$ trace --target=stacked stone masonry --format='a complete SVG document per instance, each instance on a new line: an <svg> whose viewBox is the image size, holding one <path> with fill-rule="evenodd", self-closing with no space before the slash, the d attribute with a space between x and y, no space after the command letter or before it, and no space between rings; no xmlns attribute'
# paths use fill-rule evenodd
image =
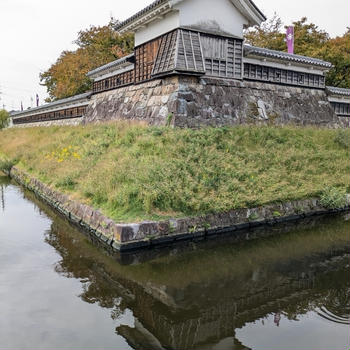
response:
<svg viewBox="0 0 350 350"><path fill-rule="evenodd" d="M199 128L203 126L232 126L241 124L276 125L292 124L305 126L310 125L336 128L337 127L350 127L350 118L337 116L330 104L324 90L285 86L260 82L254 82L182 76L173 76L98 94L93 96L87 109L84 119L84 123L90 123L114 120L142 121L150 125Z"/></svg>

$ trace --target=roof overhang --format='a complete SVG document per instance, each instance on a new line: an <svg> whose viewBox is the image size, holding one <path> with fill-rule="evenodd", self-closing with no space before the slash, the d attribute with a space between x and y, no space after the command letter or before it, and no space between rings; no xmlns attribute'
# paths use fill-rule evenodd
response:
<svg viewBox="0 0 350 350"><path fill-rule="evenodd" d="M248 21L248 27L256 25L258 25L258 26L263 22L267 20L266 16L262 13L254 3L253 1L249 0L230 0L233 4L242 14Z"/></svg>
<svg viewBox="0 0 350 350"><path fill-rule="evenodd" d="M91 71L86 74L89 78L94 79L95 79L103 75L110 74L120 70L124 70L129 68L129 67L133 66L134 62L134 53L128 55L104 65L97 68Z"/></svg>

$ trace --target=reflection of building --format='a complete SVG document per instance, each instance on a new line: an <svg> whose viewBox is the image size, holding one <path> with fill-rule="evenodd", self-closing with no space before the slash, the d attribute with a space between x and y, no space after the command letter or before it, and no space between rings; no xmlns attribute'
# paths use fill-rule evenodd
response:
<svg viewBox="0 0 350 350"><path fill-rule="evenodd" d="M12 114L14 124L63 120L75 122L79 121L90 122L117 119L141 120L151 124L195 127L201 125L233 125L255 121L261 123L268 121L282 124L293 122L298 124L327 125L349 125L349 119L344 118L348 114L335 113L328 102L325 87L325 74L332 67L330 63L317 59L244 45L242 29L261 24L266 18L251 0L216 0L214 7L212 0L157 0L116 27L118 33L133 32L135 36L135 48L132 54L98 68L87 74L94 81L91 100L85 95L75 97L27 111ZM80 110L75 111L72 101L81 100ZM350 107L350 98L347 94L343 103Z"/></svg>

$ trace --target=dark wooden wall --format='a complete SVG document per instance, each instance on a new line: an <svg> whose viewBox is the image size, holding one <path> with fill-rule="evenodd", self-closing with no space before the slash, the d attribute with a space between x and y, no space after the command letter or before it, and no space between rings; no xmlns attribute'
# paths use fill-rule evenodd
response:
<svg viewBox="0 0 350 350"><path fill-rule="evenodd" d="M243 44L243 41L238 39L219 37L201 34L201 41L204 59L205 59L206 73L208 75L218 77L229 78L242 79Z"/></svg>
<svg viewBox="0 0 350 350"><path fill-rule="evenodd" d="M161 37L153 40L140 46L135 48L135 60L136 58L135 67L135 83L137 83L151 79L151 76L157 55L158 51L161 41Z"/></svg>
<svg viewBox="0 0 350 350"><path fill-rule="evenodd" d="M325 88L325 77L321 75L299 72L291 70L269 67L261 65L257 65L248 63L244 63L244 78L249 80L264 81L274 83L292 85L304 87L317 88Z"/></svg>
<svg viewBox="0 0 350 350"><path fill-rule="evenodd" d="M82 117L85 113L87 106L88 105L84 106L76 107L72 108L68 108L52 112L47 112L39 114L28 116L22 117L17 119L13 119L13 124L23 124L27 123L40 122L56 120L76 118Z"/></svg>
<svg viewBox="0 0 350 350"><path fill-rule="evenodd" d="M350 103L349 103L331 102L331 106L332 106L336 114L342 116L346 116L350 117Z"/></svg>
<svg viewBox="0 0 350 350"><path fill-rule="evenodd" d="M93 83L93 93L97 93L114 89L120 87L132 84L134 83L134 70L129 70L131 71L124 72L120 74L110 77Z"/></svg>

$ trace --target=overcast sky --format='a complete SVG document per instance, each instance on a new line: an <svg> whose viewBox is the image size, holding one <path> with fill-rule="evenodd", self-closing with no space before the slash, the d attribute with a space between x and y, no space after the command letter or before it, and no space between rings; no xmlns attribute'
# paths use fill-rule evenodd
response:
<svg viewBox="0 0 350 350"><path fill-rule="evenodd" d="M7 110L20 108L21 101L23 101L24 108L31 107L31 98L35 99L35 94L39 93L41 103L47 95L45 88L39 85L39 73L48 69L56 60L63 50L70 50L75 48L73 42L76 38L79 30L84 29L92 25L103 25L108 23L110 16L123 20L153 1L149 0L130 0L126 1L108 0L54 0L0 0L0 109L4 104ZM307 16L309 20L328 32L333 36L342 35L350 24L348 0L295 0L291 1L281 0L255 0L256 4L265 14L269 19L275 11L287 25L303 16Z"/></svg>

